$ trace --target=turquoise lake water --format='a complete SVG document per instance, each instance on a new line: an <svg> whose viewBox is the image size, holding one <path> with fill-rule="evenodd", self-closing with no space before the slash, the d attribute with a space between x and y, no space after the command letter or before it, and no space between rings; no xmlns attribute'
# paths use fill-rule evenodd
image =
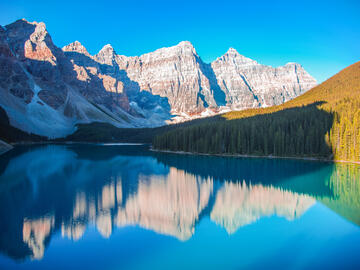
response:
<svg viewBox="0 0 360 270"><path fill-rule="evenodd" d="M0 269L360 269L360 166L351 164L338 164L298 160L218 157L170 154L151 152L146 145L75 145L51 145L19 146L0 157Z"/></svg>

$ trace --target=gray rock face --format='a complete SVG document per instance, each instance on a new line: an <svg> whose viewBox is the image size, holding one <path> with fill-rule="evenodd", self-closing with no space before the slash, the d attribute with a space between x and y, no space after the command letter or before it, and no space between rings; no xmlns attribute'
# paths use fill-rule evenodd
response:
<svg viewBox="0 0 360 270"><path fill-rule="evenodd" d="M284 66L276 68L259 64L255 61L240 55L235 49L230 48L226 54L214 61L211 65L216 75L217 81L221 88L226 94L226 100L228 105L233 109L240 109L271 106L280 104L290 100L302 94L316 85L316 80L309 75L298 63L289 63Z"/></svg>
<svg viewBox="0 0 360 270"><path fill-rule="evenodd" d="M190 113L198 113L208 106L216 108L217 104L214 99L213 90L210 86L211 83L207 75L207 69L206 64L201 61L194 48L190 42L184 41L173 47L159 49L151 53L145 54L139 57L120 57L116 58L116 62L121 69L125 70L129 78L138 83L141 89L149 92L155 95L159 95L168 99L171 107L172 113L178 114L183 112Z"/></svg>
<svg viewBox="0 0 360 270"><path fill-rule="evenodd" d="M210 64L204 63L197 54L195 49L190 42L184 41L175 46L167 48L162 48L151 53L145 54L139 57L128 57L117 55L109 45L105 46L95 57L98 62L118 66L120 70L124 70L130 79L138 84L141 90L148 91L153 94L168 98L172 114L179 114L183 113L192 114L197 114L208 108L216 112L222 106L232 109L241 110L241 109L271 106L280 104L294 98L310 89L316 85L316 80L309 75L299 64L292 63L276 68L259 64L255 61L239 54L235 49L231 48L223 55ZM131 92L131 86L124 91Z"/></svg>
<svg viewBox="0 0 360 270"><path fill-rule="evenodd" d="M171 108L171 113L177 115L186 114L190 116L196 116L207 110L214 113L228 109L236 110L277 105L287 101L307 91L316 85L316 80L309 75L299 64L289 63L284 66L276 68L259 64L255 61L239 54L235 49L231 48L221 57L210 64L205 64L197 54L195 49L189 41L184 41L173 47L159 49L153 52L137 57L128 57L121 55L117 55L111 45L106 45L93 59L100 63L119 68L133 84L126 83L123 77L119 79L123 82L120 88L122 92L132 95L135 86L152 94L167 98Z"/></svg>
<svg viewBox="0 0 360 270"><path fill-rule="evenodd" d="M235 49L231 49L221 57L209 64L203 62L190 42L184 41L173 47L163 48L140 56L128 57L117 54L110 44L106 45L95 55L90 55L86 49L80 42L76 41L61 49L54 45L44 23L28 22L24 20L19 20L5 27L0 27L0 104L6 111L12 125L28 132L51 137L61 137L73 132L75 124L97 121L108 122L120 127L142 127L157 126L210 115L229 110L271 106L283 103L305 92L316 85L316 81L298 64L292 63L277 68L261 65L254 61L239 54Z"/></svg>

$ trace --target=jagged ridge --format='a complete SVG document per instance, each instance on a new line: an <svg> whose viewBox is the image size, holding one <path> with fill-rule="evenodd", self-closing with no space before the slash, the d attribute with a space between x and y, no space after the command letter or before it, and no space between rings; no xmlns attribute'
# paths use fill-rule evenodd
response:
<svg viewBox="0 0 360 270"><path fill-rule="evenodd" d="M95 55L90 55L86 48L77 40L61 49L54 45L44 23L30 22L22 19L0 29L0 98L0 104L8 115L11 125L28 132L55 138L64 136L73 132L77 123L107 122L119 127L151 127L173 122L177 122L231 110L276 105L291 99L305 92L315 85L316 81L298 64L290 64L277 68L261 65L254 61L239 54L235 49L231 48L227 53L210 64L204 63L198 55L193 45L188 41L184 41L173 47L163 48L140 56L128 57L118 54L110 44L106 45Z"/></svg>

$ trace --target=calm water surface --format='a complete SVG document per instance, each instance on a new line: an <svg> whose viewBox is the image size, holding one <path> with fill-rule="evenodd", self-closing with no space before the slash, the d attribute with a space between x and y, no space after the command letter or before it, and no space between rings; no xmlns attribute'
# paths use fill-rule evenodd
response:
<svg viewBox="0 0 360 270"><path fill-rule="evenodd" d="M149 152L147 146L85 145L43 145L39 146L20 146L0 157L0 269L342 269L360 269L360 166L348 164L336 164L305 161L233 158L164 154Z"/></svg>

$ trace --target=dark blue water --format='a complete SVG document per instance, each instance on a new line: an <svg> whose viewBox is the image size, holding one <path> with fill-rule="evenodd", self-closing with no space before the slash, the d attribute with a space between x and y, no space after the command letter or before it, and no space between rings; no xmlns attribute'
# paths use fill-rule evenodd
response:
<svg viewBox="0 0 360 270"><path fill-rule="evenodd" d="M149 151L147 146L59 145L43 145L39 146L20 146L0 157L0 269L356 269L360 269L360 167L356 165L292 160L231 158L218 157L164 154Z"/></svg>

